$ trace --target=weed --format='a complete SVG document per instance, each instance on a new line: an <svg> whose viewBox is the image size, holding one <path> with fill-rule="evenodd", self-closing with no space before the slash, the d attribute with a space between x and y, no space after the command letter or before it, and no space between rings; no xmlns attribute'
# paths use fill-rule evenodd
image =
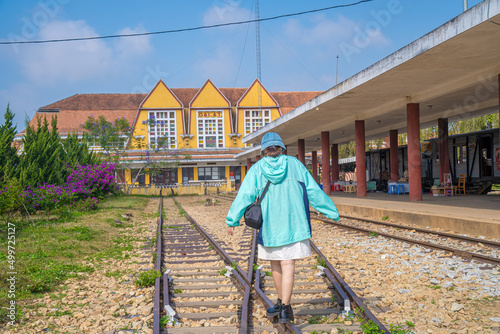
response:
<svg viewBox="0 0 500 334"><path fill-rule="evenodd" d="M412 322L407 320L406 323L407 326L411 328L414 328L415 326L416 325Z"/></svg>
<svg viewBox="0 0 500 334"><path fill-rule="evenodd" d="M389 216L383 216L382 219L384 221L388 220L389 218Z"/></svg>
<svg viewBox="0 0 500 334"><path fill-rule="evenodd" d="M326 261L325 259L321 257L317 257L316 259L318 264L319 265L326 268L327 266Z"/></svg>
<svg viewBox="0 0 500 334"><path fill-rule="evenodd" d="M222 268L218 271L219 275L223 276L227 273L227 269L226 268Z"/></svg>
<svg viewBox="0 0 500 334"><path fill-rule="evenodd" d="M369 235L369 237L378 237L378 234L375 232L370 232Z"/></svg>
<svg viewBox="0 0 500 334"><path fill-rule="evenodd" d="M157 270L153 269L147 271L141 272L138 279L136 279L135 284L140 287L146 287L153 286L155 283L156 278L161 277L161 273Z"/></svg>
<svg viewBox="0 0 500 334"><path fill-rule="evenodd" d="M174 293L178 293L178 294L182 293L182 290L180 289L174 289Z"/></svg>
<svg viewBox="0 0 500 334"><path fill-rule="evenodd" d="M361 325L361 330L362 328L363 333L370 334L383 334L384 332L385 331L381 330L377 324L372 321L374 320L369 320Z"/></svg>
<svg viewBox="0 0 500 334"><path fill-rule="evenodd" d="M112 271L107 271L105 274L106 277L113 277L117 278L121 276L122 274L123 273L119 270L116 270Z"/></svg>
<svg viewBox="0 0 500 334"><path fill-rule="evenodd" d="M310 324L321 324L326 322L328 318L325 316L318 315L310 317L307 321Z"/></svg>

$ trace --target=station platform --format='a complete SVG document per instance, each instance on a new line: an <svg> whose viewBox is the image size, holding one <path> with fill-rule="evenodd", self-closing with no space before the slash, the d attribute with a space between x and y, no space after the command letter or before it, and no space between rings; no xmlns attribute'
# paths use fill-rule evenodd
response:
<svg viewBox="0 0 500 334"><path fill-rule="evenodd" d="M483 236L489 239L500 239L500 195L458 195L450 197L434 196L424 192L422 202L409 202L409 195L391 195L381 192L369 193L363 198L358 198L356 193L333 192L330 196L337 207L341 215L355 215L377 220L387 216L392 222L398 223L414 224L421 227L439 228L444 231L475 236Z"/></svg>

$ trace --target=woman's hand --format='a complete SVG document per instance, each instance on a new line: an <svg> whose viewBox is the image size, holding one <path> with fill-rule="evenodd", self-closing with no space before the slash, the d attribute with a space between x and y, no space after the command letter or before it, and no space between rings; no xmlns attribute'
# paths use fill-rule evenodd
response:
<svg viewBox="0 0 500 334"><path fill-rule="evenodd" d="M231 235L232 236L234 231L234 227L233 226L229 226L228 225L227 230L228 235Z"/></svg>

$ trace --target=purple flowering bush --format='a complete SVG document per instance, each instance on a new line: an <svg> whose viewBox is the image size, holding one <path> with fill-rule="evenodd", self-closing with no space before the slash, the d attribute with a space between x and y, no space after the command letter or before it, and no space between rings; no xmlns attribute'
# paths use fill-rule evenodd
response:
<svg viewBox="0 0 500 334"><path fill-rule="evenodd" d="M43 211L49 216L50 212L57 211L62 209L71 208L81 211L95 210L99 202L99 198L116 193L119 189L114 176L115 163L103 162L97 165L92 165L78 166L74 168L67 167L70 173L65 184L59 185L45 184L34 187L28 186L24 192L24 196L28 210L32 212Z"/></svg>

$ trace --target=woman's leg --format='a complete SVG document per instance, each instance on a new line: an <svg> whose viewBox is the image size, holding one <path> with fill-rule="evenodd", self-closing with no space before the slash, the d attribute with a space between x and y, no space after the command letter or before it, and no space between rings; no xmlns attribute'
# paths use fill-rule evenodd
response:
<svg viewBox="0 0 500 334"><path fill-rule="evenodd" d="M281 263L280 269L281 269L280 275L281 281L280 290L281 288L281 293L280 298L282 299L282 303L286 305L290 304L293 288L294 283L295 265L295 260L294 259L290 260L286 260L280 261ZM273 275L274 277L274 270Z"/></svg>
<svg viewBox="0 0 500 334"><path fill-rule="evenodd" d="M272 260L270 261L271 263L272 275L275 286L278 296L279 299L282 299L282 273L281 262L283 261L277 260Z"/></svg>

